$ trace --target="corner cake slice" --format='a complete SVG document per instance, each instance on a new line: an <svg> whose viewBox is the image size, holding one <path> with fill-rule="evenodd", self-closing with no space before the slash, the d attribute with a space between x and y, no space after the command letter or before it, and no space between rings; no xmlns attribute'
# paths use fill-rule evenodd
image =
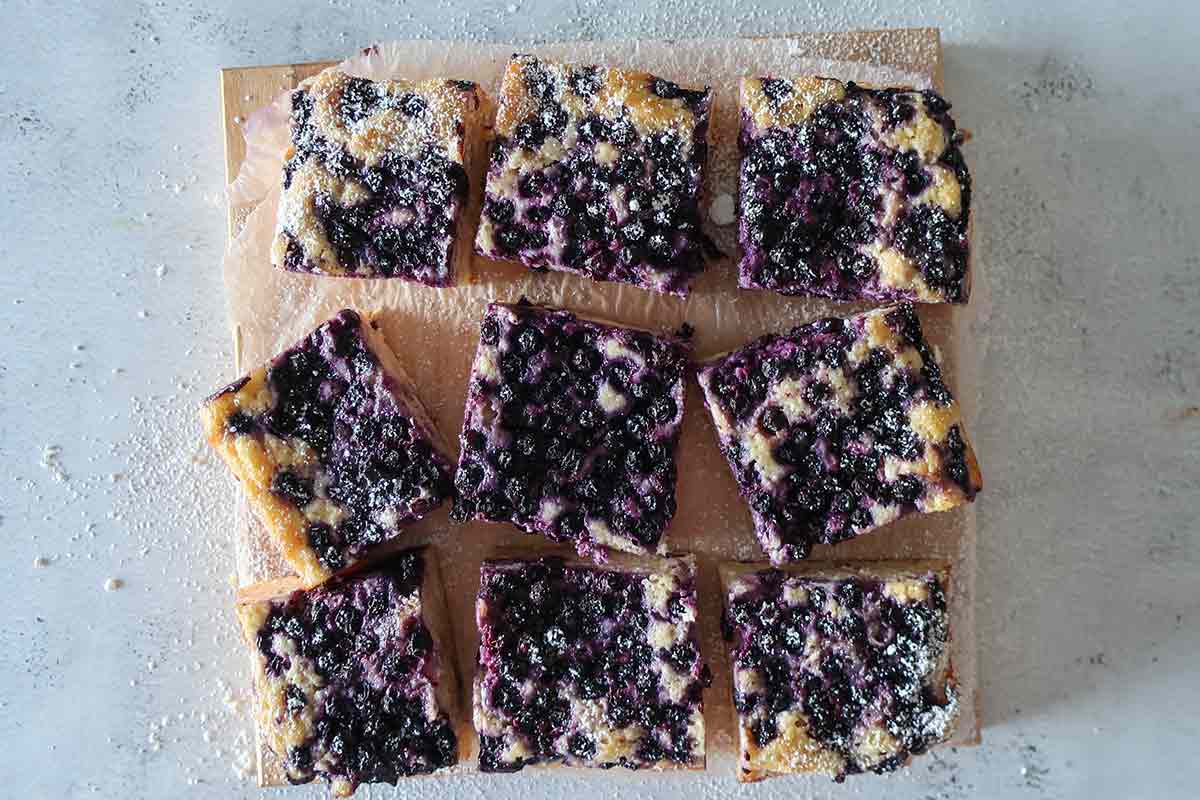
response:
<svg viewBox="0 0 1200 800"><path fill-rule="evenodd" d="M400 80L376 81L350 76L334 66L305 81L292 94L291 143L283 170L283 187L272 254L273 265L287 270L334 277L401 278L437 287L453 285L456 274L469 268L474 220L466 212L470 182L481 177L492 104L486 93L473 82L441 79L416 83Z"/></svg>
<svg viewBox="0 0 1200 800"><path fill-rule="evenodd" d="M514 55L504 73L482 217L476 239L476 250L486 257L519 261L532 269L574 272L601 281L627 282L649 290L684 295L714 246L701 229L700 203L708 154L707 135L713 97L708 89L689 89L647 73L597 66L555 63L527 55Z"/></svg>
<svg viewBox="0 0 1200 800"><path fill-rule="evenodd" d="M949 618L946 607L948 579L944 565L927 562L879 562L854 565L820 564L790 567L785 571L747 564L722 565L725 609L722 629L729 642L738 739L739 781L756 781L767 777L800 773L825 773L840 781L852 773L894 771L952 734L958 719L957 691L948 652Z"/></svg>
<svg viewBox="0 0 1200 800"><path fill-rule="evenodd" d="M451 496L450 466L439 437L403 371L373 323L365 323L356 311L343 310L293 347L207 399L200 413L206 438L241 482L251 506L264 524L284 558L309 587L378 553L378 548L400 537L405 526L423 517Z"/></svg>
<svg viewBox="0 0 1200 800"><path fill-rule="evenodd" d="M825 319L795 328L788 334L766 336L701 366L698 377L724 453L752 513L758 538L771 561L777 564L806 557L815 543L833 544L877 528L910 513L947 510L973 500L982 485L978 463L968 441L958 405L943 382L938 358L925 340L914 307L906 304L841 319Z"/></svg>
<svg viewBox="0 0 1200 800"><path fill-rule="evenodd" d="M609 548L644 554L666 552L663 534L676 510L674 453L683 416L683 376L690 350L686 330L675 336L663 336L584 319L565 310L493 303L486 310L471 375L462 433L454 519L509 522L527 532L574 544L579 553L603 559Z"/></svg>
<svg viewBox="0 0 1200 800"><path fill-rule="evenodd" d="M512 772L533 764L559 763L577 767L678 768L703 769L705 762L703 691L711 679L697 645L695 567L692 557L639 560L623 557L606 567L555 558L532 560L504 559L483 562L476 615L480 636L479 662L474 683L474 724L480 738L479 767L483 772Z"/></svg>
<svg viewBox="0 0 1200 800"><path fill-rule="evenodd" d="M459 683L452 656L453 646L436 559L424 548L403 551L375 570L332 581L305 592L294 578L250 586L240 592L237 613L252 658L260 742L282 761L287 781L304 784L318 778L330 783L334 797L350 796L360 783L395 783L402 777L429 773L455 765L466 748L455 728L458 709Z"/></svg>
<svg viewBox="0 0 1200 800"><path fill-rule="evenodd" d="M743 253L739 266L739 286L842 300L967 302L969 291L970 177L959 147L965 138L947 112L951 106L937 92L895 88L871 88L826 78L761 78L743 78L741 89L739 240Z"/></svg>

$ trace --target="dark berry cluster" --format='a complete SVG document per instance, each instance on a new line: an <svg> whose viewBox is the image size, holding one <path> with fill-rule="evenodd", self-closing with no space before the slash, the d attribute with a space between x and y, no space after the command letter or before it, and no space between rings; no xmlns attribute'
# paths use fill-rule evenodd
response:
<svg viewBox="0 0 1200 800"><path fill-rule="evenodd" d="M496 380L476 372L472 378L458 474L455 518L506 521L556 540L575 542L584 553L592 547L588 522L600 522L638 549L655 550L676 508L674 449L682 416L682 376L688 351L682 341L583 321L568 312L523 307L491 306L481 325L480 347L494 352L500 374ZM600 401L601 388L620 400L620 409L605 408ZM615 338L623 352L612 357L604 346ZM548 517L545 509L552 506L556 513Z"/></svg>
<svg viewBox="0 0 1200 800"><path fill-rule="evenodd" d="M485 255L519 260L531 267L575 270L598 280L640 283L668 292L684 292L713 246L701 229L698 201L707 157L708 91L685 90L666 80L651 78L651 91L661 98L682 98L697 117L691 141L683 141L674 133L641 134L625 112L615 116L595 109L573 122L562 104L563 92L575 93L585 104L596 95L602 75L595 67L570 67L563 85L540 63L530 58L521 68L528 95L539 103L539 108L517 124L511 137L498 136L493 146L491 173L500 174L514 149L538 150L548 137L562 137L569 124L575 126L576 140L563 156L543 168L523 170L518 181L516 198L490 192L482 213L493 229L494 251ZM611 159L597 159L597 143L607 143L617 154Z"/></svg>
<svg viewBox="0 0 1200 800"><path fill-rule="evenodd" d="M226 427L247 434L259 425L266 432L284 439L299 439L317 454L318 471L280 469L273 477L270 489L277 497L303 510L316 496L315 483L319 473L325 497L344 512L335 528L324 522L312 522L305 532L321 563L335 571L361 556L367 549L395 535L395 525L423 516L449 495L452 489L448 465L406 413L391 397L381 397L380 365L360 335L361 317L348 309L324 324L303 341L275 359L267 370L267 381L275 402L257 421L242 412L233 415Z"/></svg>
<svg viewBox="0 0 1200 800"><path fill-rule="evenodd" d="M481 620L480 677L486 709L506 722L506 736L481 736L480 768L484 771L515 771L530 763L563 759L587 762L596 756L596 743L571 715L570 699L606 700L607 725L616 729L638 724L644 731L634 757L598 765L636 768L665 760L688 765L697 758L696 743L687 731L691 715L699 707L707 673L693 639L657 653L647 642L647 630L653 616L647 610L639 575L592 568L567 567L558 558L534 562L508 562L484 567L480 597L487 605ZM691 681L683 703L670 702L652 665L655 660L667 662ZM520 762L503 759L506 737L518 737L533 754ZM687 584L674 594L672 607L679 611L695 604L694 586ZM565 753L557 742L567 733ZM684 624L681 617L667 621Z"/></svg>
<svg viewBox="0 0 1200 800"><path fill-rule="evenodd" d="M313 718L310 740L285 754L285 765L292 782L307 782L318 773L328 779L346 779L353 786L366 782L396 783L399 777L430 772L456 763L458 747L454 728L445 713L427 707L426 695L437 670L432 636L418 615L397 624L398 607L421 587L423 565L421 553L409 550L378 572L346 580L334 580L317 589L294 593L287 601L274 605L258 635L258 647L266 661L267 676L277 679L288 671L294 656L303 658L321 679L321 688L310 695L293 682L284 686L285 715L293 716L309 708Z"/></svg>
<svg viewBox="0 0 1200 800"><path fill-rule="evenodd" d="M292 95L292 154L284 166L283 189L288 190L297 170L311 159L317 159L334 177L360 182L370 196L352 206L342 205L324 193L313 198L315 215L344 269L354 271L366 266L370 274L382 277L407 277L440 286L450 280L447 268L456 217L466 200L468 179L462 165L447 158L442 143L432 143L416 157L405 157L391 152L370 167L322 134L313 119L314 98L308 91L298 90ZM355 77L343 86L339 111L348 124L356 123L385 105L397 108L405 116L418 117L428 112L427 102L414 92L395 95L380 92L377 84ZM285 231L289 238L284 267L299 271L310 270L300 244Z"/></svg>
<svg viewBox="0 0 1200 800"><path fill-rule="evenodd" d="M909 754L920 754L945 733L944 729L928 723L948 702L936 695L929 672L946 646L947 628L945 598L940 582L932 574L926 577L929 601L901 603L885 592L882 580L854 578L836 581L796 578L776 570L756 574L736 589L723 618L724 633L734 641L732 656L735 669L759 673L762 690L734 695L738 714L748 721L757 744L763 748L778 736L776 716L785 710L801 710L807 719L809 736L846 758L845 774L892 771L907 761ZM881 723L900 744L899 752L879 762L863 763L855 745L857 735L874 723ZM784 600L784 584L806 588L805 600L794 605ZM837 615L829 609L832 599L843 609Z"/></svg>
<svg viewBox="0 0 1200 800"><path fill-rule="evenodd" d="M877 241L892 244L915 263L929 286L951 301L965 300L970 181L959 147L954 121L946 113L950 106L931 90L919 95L895 89L871 90L850 83L844 100L823 103L802 124L757 132L747 120L738 139L744 152L739 187L741 218L739 238L744 251L741 267L743 284L791 294L816 294L842 300L866 297L897 299L878 285L878 265L861 248ZM914 152L894 150L882 145L872 133L872 108L879 109L886 130L910 121L916 113L915 102L922 102L930 116L944 128L949 144L939 162L955 173L962 191L962 212L953 219L938 206L905 204L892 230L882 229L880 185L887 185L911 200L931 185L930 173ZM762 88L769 101L778 104L793 91L790 82L766 78Z"/></svg>

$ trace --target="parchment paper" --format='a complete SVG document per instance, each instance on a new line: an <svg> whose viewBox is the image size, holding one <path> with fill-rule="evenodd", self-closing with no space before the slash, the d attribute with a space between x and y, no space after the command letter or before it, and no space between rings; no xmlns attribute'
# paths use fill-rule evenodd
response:
<svg viewBox="0 0 1200 800"><path fill-rule="evenodd" d="M343 307L383 311L385 335L443 434L457 446L470 363L477 338L477 324L486 302L521 298L652 329L671 330L686 321L694 326L697 358L733 348L763 333L784 330L819 316L852 314L861 307L736 289L734 262L736 225L719 226L706 216L707 230L728 257L710 265L690 297L682 299L561 274L532 275L519 267L475 259L472 283L452 289L433 289L403 282L316 278L272 269L269 259L283 151L287 144L287 93L247 121L247 157L229 195L232 206L251 209L240 233L231 243L223 265L239 374L271 357ZM588 42L534 46L401 41L375 47L343 63L350 72L368 77L473 79L494 93L506 59L517 49L549 57L642 68L686 85L710 84L716 92L708 198L734 194L736 184L737 82L745 74L820 75L890 85L932 86L938 53L913 51L911 37L864 55L854 33L822 39L757 39L674 42ZM720 606L716 564L723 559L762 559L746 506L716 445L715 432L691 377L679 451L678 513L666 536L672 550L696 552L700 561L701 644L715 680L706 697L709 771L732 776L734 743L728 668L718 626ZM835 548L817 547L814 559L943 558L952 562L952 657L959 676L963 716L955 744L973 743L978 737L974 619L974 513L968 508L935 515L916 515ZM411 543L434 542L442 561L460 664L468 685L478 647L472 617L479 561L501 546L552 549L549 543L506 526L481 523L451 526L444 508L409 530ZM962 401L969 424L976 394L962 363L970 351L963 346L972 308L979 307L979 280L970 308L922 307L921 314L927 335L945 356L951 386ZM239 579L243 585L289 573L255 518L243 508L236 536ZM915 72L887 66L895 63L923 66ZM844 53L861 61L813 57Z"/></svg>

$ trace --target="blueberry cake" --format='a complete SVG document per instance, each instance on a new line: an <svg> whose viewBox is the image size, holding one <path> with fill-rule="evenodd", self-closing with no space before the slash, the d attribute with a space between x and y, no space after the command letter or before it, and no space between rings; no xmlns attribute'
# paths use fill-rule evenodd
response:
<svg viewBox="0 0 1200 800"><path fill-rule="evenodd" d="M479 737L479 765L482 772L513 772L534 764L563 764L576 767L679 768L702 769L706 759L702 696L711 679L695 640L697 607L694 558L642 559L623 558L603 568L583 561L546 558L535 560L502 559L483 562L476 615L480 636L479 662L474 683L474 724Z"/></svg>
<svg viewBox="0 0 1200 800"><path fill-rule="evenodd" d="M287 781L304 784L318 778L329 782L336 797L350 796L360 783L395 783L402 777L429 773L458 763L461 740L455 729L459 684L450 652L452 647L436 560L424 549L402 551L384 565L367 572L334 579L315 589L302 590L294 578L249 587L240 593L237 611L246 643L251 649L255 680L255 705L261 740L282 763Z"/></svg>
<svg viewBox="0 0 1200 800"><path fill-rule="evenodd" d="M947 112L951 106L936 92L894 88L874 89L826 78L783 79L746 77L741 84L739 239L743 252L739 267L740 286L847 300L965 302L968 298L970 178L959 147L965 138Z"/></svg>
<svg viewBox="0 0 1200 800"><path fill-rule="evenodd" d="M454 518L509 522L527 532L574 544L579 553L602 560L610 548L644 554L665 552L663 533L676 511L674 454L683 414L683 374L690 351L688 328L670 337L583 319L565 310L496 303L489 306L480 326L480 338L471 375L462 434Z"/></svg>
<svg viewBox="0 0 1200 800"><path fill-rule="evenodd" d="M476 251L489 258L519 261L531 269L568 271L600 280L634 284L654 291L684 295L715 247L701 230L700 202L707 158L707 136L712 99L709 89L689 89L650 74L612 68L548 62L529 55L514 55L504 74L481 219L476 240Z"/></svg>
<svg viewBox="0 0 1200 800"><path fill-rule="evenodd" d="M960 409L944 383L938 358L923 337L920 322L912 305L904 304L843 319L822 319L782 335L769 335L700 366L698 377L720 441L741 493L750 504L757 535L771 562L778 564L806 557L815 543L833 544L882 526L910 513L947 510L972 500L982 486L978 464L965 432Z"/></svg>
<svg viewBox="0 0 1200 800"><path fill-rule="evenodd" d="M268 530L284 558L309 587L369 557L375 548L400 536L404 527L427 514L449 497L453 489L449 463L434 427L381 333L352 310L343 310L294 346L206 400L201 415L206 437L243 485L250 504Z"/></svg>
<svg viewBox="0 0 1200 800"><path fill-rule="evenodd" d="M947 576L938 565L920 562L883 562L858 566L816 565L779 570L743 565L722 566L725 607L723 630L729 642L739 750L739 780L748 781L796 773L827 773L839 781L852 773L894 771L952 734L958 718L957 694L948 652Z"/></svg>
<svg viewBox="0 0 1200 800"><path fill-rule="evenodd" d="M376 81L348 75L335 66L303 82L291 95L291 146L287 151L272 259L275 266L292 271L337 277L400 278L440 287L455 283L456 265L469 266L472 224L464 210L468 197L468 173L481 174L492 102L479 86L466 80Z"/></svg>

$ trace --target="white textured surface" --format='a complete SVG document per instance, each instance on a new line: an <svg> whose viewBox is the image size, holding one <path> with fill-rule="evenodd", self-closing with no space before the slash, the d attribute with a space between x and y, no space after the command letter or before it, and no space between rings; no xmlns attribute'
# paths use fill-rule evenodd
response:
<svg viewBox="0 0 1200 800"><path fill-rule="evenodd" d="M945 31L947 93L975 137L970 152L993 302L979 327L988 352L979 373L987 395L975 430L989 484L980 502L979 614L986 745L925 758L899 777L740 787L718 774L700 782L703 796L826 797L1195 797L1188 768L1200 732L1198 479L1200 383L1196 314L1200 298L1197 134L1200 9L1182 3L1017 3L1002 12L980 3L752 3L730 13L715 3L675 2L647 12L635 1L607 10L594 3L433 3L406 10L386 2L349 6L339 0L294 12L285 3L130 4L103 10L18 1L6 5L0 37L0 211L0 234L9 255L0 276L0 532L7 546L0 645L0 776L6 796L37 798L247 798L259 796L233 772L249 745L244 710L245 675L229 611L229 541L210 532L232 522L223 472L199 447L193 403L228 373L229 348L215 275L224 235L215 73L220 65L333 58L375 39L419 36L503 40L537 38L711 36L930 23ZM516 777L488 782L489 797L590 793L573 777ZM481 795L480 782L456 778L364 792L363 797ZM633 777L621 782L629 795L692 796L678 781ZM322 789L296 789L272 795L320 798ZM103 591L108 577L124 581L120 591Z"/></svg>

